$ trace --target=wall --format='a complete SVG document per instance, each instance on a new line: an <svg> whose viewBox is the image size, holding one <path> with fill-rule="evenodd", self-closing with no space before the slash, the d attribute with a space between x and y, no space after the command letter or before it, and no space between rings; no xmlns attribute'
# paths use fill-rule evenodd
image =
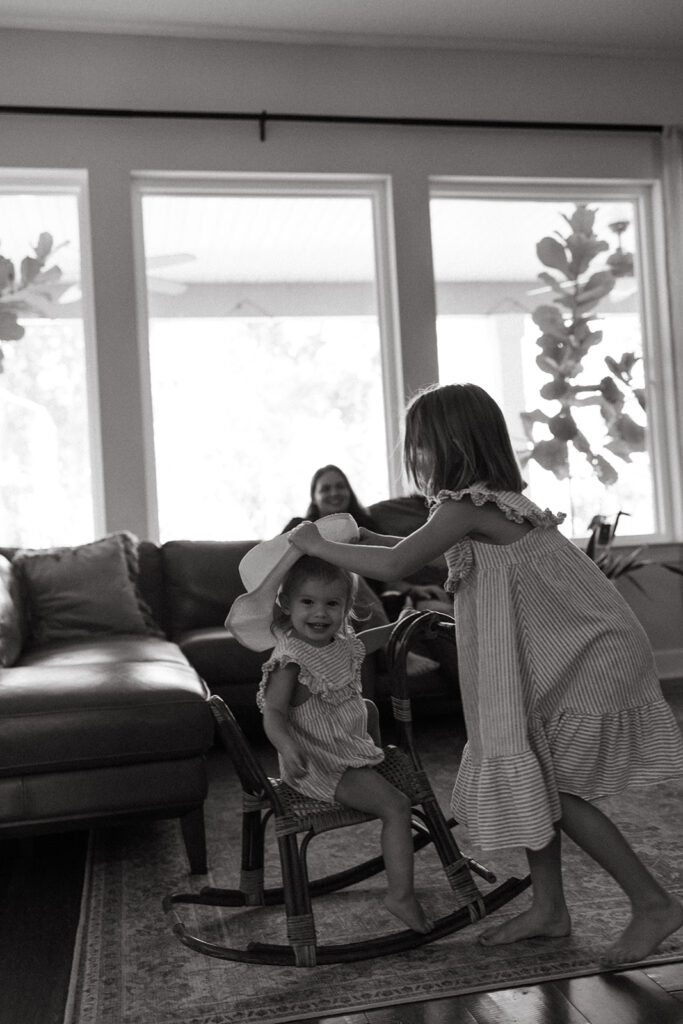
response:
<svg viewBox="0 0 683 1024"><path fill-rule="evenodd" d="M552 122L683 123L682 67L679 61L655 57L604 57L531 53L492 53L473 51L287 45L19 30L0 31L0 92L3 104L31 104L252 111L268 110L363 115L539 120Z"/></svg>

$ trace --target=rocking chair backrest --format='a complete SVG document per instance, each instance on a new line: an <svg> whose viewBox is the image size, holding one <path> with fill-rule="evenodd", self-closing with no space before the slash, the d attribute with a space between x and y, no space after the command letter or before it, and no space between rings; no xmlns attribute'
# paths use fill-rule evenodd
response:
<svg viewBox="0 0 683 1024"><path fill-rule="evenodd" d="M218 695L211 695L209 701L222 741L232 760L243 789L248 793L257 796L266 795L276 807L279 802L269 780L260 763L254 754L242 730L230 709Z"/></svg>
<svg viewBox="0 0 683 1024"><path fill-rule="evenodd" d="M399 746L409 754L416 768L421 768L419 756L413 740L412 725L412 712L407 671L407 656L417 640L443 636L455 644L455 623L453 617L443 612L431 611L416 611L399 620L392 632L387 647L387 657L390 679L392 712L397 725L399 736Z"/></svg>

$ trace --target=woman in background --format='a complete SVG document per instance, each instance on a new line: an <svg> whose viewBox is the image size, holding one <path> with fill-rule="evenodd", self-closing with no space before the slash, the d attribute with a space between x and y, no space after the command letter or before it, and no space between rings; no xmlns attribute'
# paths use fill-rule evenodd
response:
<svg viewBox="0 0 683 1024"><path fill-rule="evenodd" d="M316 521L324 516L344 512L352 515L360 530L361 542L372 543L372 535L379 533L379 528L368 509L360 502L344 472L334 464L329 464L318 469L313 475L310 486L310 503L303 517L293 517L281 532L286 533L304 521ZM401 603L409 602L407 607L426 608L438 608L443 601L442 610L452 612L452 605L443 589L436 585L416 585L404 580L394 581L388 583L366 578L368 584L377 595L389 591L397 591L405 596Z"/></svg>

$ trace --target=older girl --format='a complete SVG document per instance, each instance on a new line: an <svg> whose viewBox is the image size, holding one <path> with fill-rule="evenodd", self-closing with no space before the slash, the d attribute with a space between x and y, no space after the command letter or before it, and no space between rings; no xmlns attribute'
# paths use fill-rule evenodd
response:
<svg viewBox="0 0 683 1024"><path fill-rule="evenodd" d="M538 936L566 936L572 928L561 881L561 830L566 833L618 882L631 902L631 921L605 954L606 964L638 963L683 924L683 905L659 885L616 827L592 801L634 785L655 784L683 773L683 747L680 731L662 694L647 637L629 607L593 562L556 529L564 517L541 509L522 494L523 484L502 413L491 397L477 385L465 384L431 388L417 396L407 411L404 456L406 469L432 504L428 523L407 538L376 538L370 547L325 541L312 523L294 529L289 540L300 549L351 571L361 570L380 579L402 576L444 553L449 567L448 588L454 592L460 680L468 739L456 780L452 803L455 816L468 825L474 841L489 849L522 844L526 848L533 888L532 905L517 917L483 933L481 942L492 945Z"/></svg>

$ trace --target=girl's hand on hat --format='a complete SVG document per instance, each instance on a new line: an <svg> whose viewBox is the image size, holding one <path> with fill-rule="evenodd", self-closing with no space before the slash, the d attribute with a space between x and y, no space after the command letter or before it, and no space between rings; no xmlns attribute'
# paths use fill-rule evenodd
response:
<svg viewBox="0 0 683 1024"><path fill-rule="evenodd" d="M288 535L289 542L306 554L315 555L319 552L324 544L324 542L315 524L309 521L304 521L293 529Z"/></svg>

